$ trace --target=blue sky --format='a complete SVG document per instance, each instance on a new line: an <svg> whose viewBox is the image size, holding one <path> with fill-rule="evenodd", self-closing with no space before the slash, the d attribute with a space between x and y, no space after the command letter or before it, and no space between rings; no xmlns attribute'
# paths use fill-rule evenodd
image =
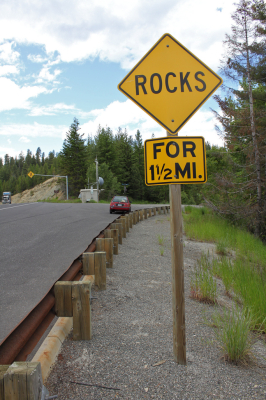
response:
<svg viewBox="0 0 266 400"><path fill-rule="evenodd" d="M170 33L200 59L217 73L220 59L223 53L223 41L226 33L230 33L231 17L234 7L230 0L133 0L129 1L123 0L45 0L2 0L0 6L0 158L6 155L15 156L30 149L34 154L38 146L47 156L49 151L59 152L68 129L74 117L78 118L83 136L94 135L99 125L109 126L115 133L120 126L134 136L138 128L141 132L143 139L149 139L154 132L155 137L165 136L165 130L138 107L117 90L117 85L129 71L147 52L164 33ZM213 100L209 99L181 130L179 135L204 136L210 143L222 145L222 141L217 135L214 128L215 120L210 110L217 107Z"/></svg>

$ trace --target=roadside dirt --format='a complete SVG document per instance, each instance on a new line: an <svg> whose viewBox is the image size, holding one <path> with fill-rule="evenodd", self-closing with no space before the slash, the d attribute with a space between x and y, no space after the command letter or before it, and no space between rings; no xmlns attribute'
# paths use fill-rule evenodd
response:
<svg viewBox="0 0 266 400"><path fill-rule="evenodd" d="M65 200L65 194L64 183L60 182L60 178L54 177L38 185L31 189L23 191L24 192L12 196L12 204L22 203L37 202L38 200L42 200L53 199L57 198L60 200Z"/></svg>
<svg viewBox="0 0 266 400"><path fill-rule="evenodd" d="M187 366L175 364L173 359L172 338L171 240L169 215L157 215L133 226L119 249L119 254L115 256L113 268L107 268L107 290L101 291L94 287L92 295L92 341L74 341L71 333L64 342L50 375L45 383L50 396L57 395L59 400L105 400L117 399L134 400L140 399L185 400L202 400L225 399L236 400L265 399L266 393L265 369L266 365L265 345L259 340L253 350L257 362L246 365L236 365L226 362L215 339L214 328L207 323L215 311L222 311L225 301L230 307L230 299L226 296L222 282L218 282L219 301L217 305L210 305L198 302L190 298L190 278L197 262L203 253L208 253L212 258L216 256L216 244L199 242L184 237L184 263L187 354Z"/></svg>

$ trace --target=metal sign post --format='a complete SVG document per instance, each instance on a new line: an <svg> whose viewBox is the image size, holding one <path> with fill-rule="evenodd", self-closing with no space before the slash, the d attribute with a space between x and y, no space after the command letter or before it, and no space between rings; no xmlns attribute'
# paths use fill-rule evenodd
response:
<svg viewBox="0 0 266 400"><path fill-rule="evenodd" d="M39 176L43 176L58 177L66 178L66 195L68 201L68 176L62 176L54 175L50 175L36 174L31 171L28 174L28 175L31 179L34 175Z"/></svg>

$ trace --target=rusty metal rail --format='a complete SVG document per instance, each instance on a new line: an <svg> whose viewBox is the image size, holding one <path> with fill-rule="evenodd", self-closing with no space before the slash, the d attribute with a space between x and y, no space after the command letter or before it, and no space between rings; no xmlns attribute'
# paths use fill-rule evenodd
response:
<svg viewBox="0 0 266 400"><path fill-rule="evenodd" d="M55 303L54 288L54 284L49 291L44 297L36 306L16 327L4 340L0 346L0 365L7 365L11 364L15 361L26 361L27 357L34 349L54 318L55 316L55 311L54 307ZM81 254L77 259L76 258L68 269L58 280L61 281L73 281L80 280L82 275L80 271L82 267ZM96 238L104 238L103 229L100 234L93 239L91 243L84 252L94 252L96 249ZM106 229L110 228L110 224L105 228Z"/></svg>

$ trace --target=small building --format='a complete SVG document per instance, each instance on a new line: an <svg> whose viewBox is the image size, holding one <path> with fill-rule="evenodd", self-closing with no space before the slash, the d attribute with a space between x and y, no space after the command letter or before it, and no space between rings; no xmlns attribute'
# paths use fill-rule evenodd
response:
<svg viewBox="0 0 266 400"><path fill-rule="evenodd" d="M82 203L87 203L93 200L97 202L98 202L97 193L97 189L81 189L79 198L81 199Z"/></svg>

